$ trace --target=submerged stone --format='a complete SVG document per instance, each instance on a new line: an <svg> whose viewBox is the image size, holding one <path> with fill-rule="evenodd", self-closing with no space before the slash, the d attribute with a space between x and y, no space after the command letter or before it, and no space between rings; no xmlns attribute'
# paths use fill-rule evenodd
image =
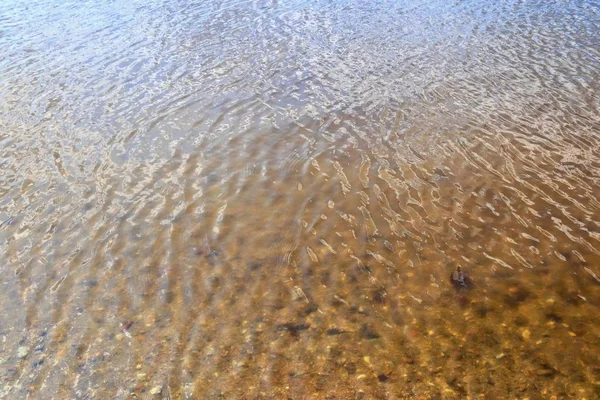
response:
<svg viewBox="0 0 600 400"><path fill-rule="evenodd" d="M359 336L362 338L371 340L374 339L380 338L380 334L372 327L368 324L364 323L361 327L359 331Z"/></svg>
<svg viewBox="0 0 600 400"><path fill-rule="evenodd" d="M22 346L18 348L17 353L18 358L20 358L22 359L27 357L29 351L27 347L23 346Z"/></svg>
<svg viewBox="0 0 600 400"><path fill-rule="evenodd" d="M452 272L450 276L450 280L456 290L467 289L472 288L472 282L468 274L461 270L459 265L456 270Z"/></svg>

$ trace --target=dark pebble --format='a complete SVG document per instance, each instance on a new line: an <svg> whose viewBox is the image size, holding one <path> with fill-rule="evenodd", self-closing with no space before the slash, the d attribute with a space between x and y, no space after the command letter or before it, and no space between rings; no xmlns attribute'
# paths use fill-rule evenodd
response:
<svg viewBox="0 0 600 400"><path fill-rule="evenodd" d="M254 263L249 263L247 264L249 269L253 271L259 270L262 265L261 263L256 262Z"/></svg>
<svg viewBox="0 0 600 400"><path fill-rule="evenodd" d="M521 315L519 315L515 318L514 323L515 325L521 327L526 326L528 323L529 322L527 318Z"/></svg>
<svg viewBox="0 0 600 400"><path fill-rule="evenodd" d="M277 331L285 331L289 332L292 336L298 336L300 332L306 330L311 326L307 324L283 323L285 324L280 324L275 327L276 332Z"/></svg>
<svg viewBox="0 0 600 400"><path fill-rule="evenodd" d="M335 335L339 335L347 332L336 328L331 328L326 331L327 335L333 336Z"/></svg>
<svg viewBox="0 0 600 400"><path fill-rule="evenodd" d="M82 285L89 288L98 286L98 281L93 279L88 279L83 281L82 280Z"/></svg>
<svg viewBox="0 0 600 400"><path fill-rule="evenodd" d="M547 312L545 316L547 320L554 321L554 322L559 323L563 321L563 318L553 312L549 312L548 314Z"/></svg>
<svg viewBox="0 0 600 400"><path fill-rule="evenodd" d="M474 312L479 318L483 318L487 316L488 312L488 309L485 304L481 303L477 303L474 307Z"/></svg>
<svg viewBox="0 0 600 400"><path fill-rule="evenodd" d="M378 290L373 293L372 297L375 303L381 304L385 303L385 301L387 294L385 290L381 289L382 290Z"/></svg>
<svg viewBox="0 0 600 400"><path fill-rule="evenodd" d="M318 309L319 308L315 305L317 304L312 303L305 308L303 312L304 315L307 316L317 311Z"/></svg>
<svg viewBox="0 0 600 400"><path fill-rule="evenodd" d="M376 339L380 338L380 337L379 333L375 331L372 327L365 323L361 327L359 331L359 336L364 339L370 339L368 340Z"/></svg>
<svg viewBox="0 0 600 400"><path fill-rule="evenodd" d="M169 292L164 293L164 301L168 304L172 303L175 297L175 294L171 291L167 291Z"/></svg>
<svg viewBox="0 0 600 400"><path fill-rule="evenodd" d="M462 271L460 267L456 267L458 268L450 274L450 281L457 291L458 290L470 289L473 286L472 281L468 274Z"/></svg>
<svg viewBox="0 0 600 400"><path fill-rule="evenodd" d="M355 374L357 369L355 364L353 363L348 363L343 367L346 369L347 373L352 375Z"/></svg>
<svg viewBox="0 0 600 400"><path fill-rule="evenodd" d="M355 314L359 312L359 308L356 306L351 306L348 310L350 314Z"/></svg>
<svg viewBox="0 0 600 400"><path fill-rule="evenodd" d="M519 287L513 292L511 294L510 292L504 296L504 303L508 306L512 308L516 308L517 307L531 296L531 292L525 288Z"/></svg>

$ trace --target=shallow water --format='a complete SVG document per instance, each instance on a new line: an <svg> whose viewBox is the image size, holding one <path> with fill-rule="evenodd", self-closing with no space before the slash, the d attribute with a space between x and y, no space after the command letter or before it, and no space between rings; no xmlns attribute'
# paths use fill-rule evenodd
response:
<svg viewBox="0 0 600 400"><path fill-rule="evenodd" d="M7 1L0 4L0 398L226 398L368 398L598 398L600 391L600 6L595 1L335 1ZM459 265L473 284L457 290L449 278Z"/></svg>

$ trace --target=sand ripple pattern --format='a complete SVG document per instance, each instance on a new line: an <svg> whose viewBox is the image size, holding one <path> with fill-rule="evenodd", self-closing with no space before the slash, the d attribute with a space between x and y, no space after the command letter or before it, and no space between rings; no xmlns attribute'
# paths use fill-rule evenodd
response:
<svg viewBox="0 0 600 400"><path fill-rule="evenodd" d="M600 48L600 8L595 1L407 1L403 2L313 1L159 1L71 2L6 0L0 12L0 398L348 398L429 398L502 397L593 398L600 395ZM457 293L448 280L457 265L469 272L474 289Z"/></svg>

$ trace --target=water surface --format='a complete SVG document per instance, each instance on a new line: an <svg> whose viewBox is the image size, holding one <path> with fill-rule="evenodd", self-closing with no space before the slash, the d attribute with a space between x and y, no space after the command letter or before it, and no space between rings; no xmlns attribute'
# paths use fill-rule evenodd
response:
<svg viewBox="0 0 600 400"><path fill-rule="evenodd" d="M307 399L330 398L598 398L600 392L600 7L596 1L174 1L4 1L0 10L0 398L108 398ZM472 288L456 290L449 278L459 265L471 277Z"/></svg>

